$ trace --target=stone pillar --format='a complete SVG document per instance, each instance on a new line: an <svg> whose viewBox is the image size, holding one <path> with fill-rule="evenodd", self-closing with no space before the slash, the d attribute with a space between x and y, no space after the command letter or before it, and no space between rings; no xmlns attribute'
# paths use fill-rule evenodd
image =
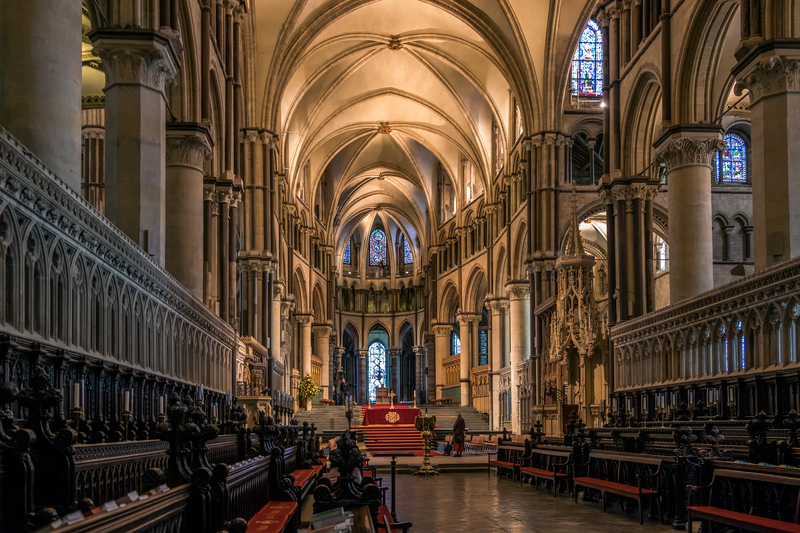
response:
<svg viewBox="0 0 800 533"><path fill-rule="evenodd" d="M400 361L399 357L400 351L399 349L392 349L388 351L391 358L391 389L397 395L394 399L396 402L400 400L401 392L401 384Z"/></svg>
<svg viewBox="0 0 800 533"><path fill-rule="evenodd" d="M283 283L277 281L273 283L272 310L272 316L273 314L271 337L272 351L273 357L283 364L285 374L290 373L290 368L283 359L281 332L281 308L282 298L285 294L285 287Z"/></svg>
<svg viewBox="0 0 800 533"><path fill-rule="evenodd" d="M435 376L436 398L442 398L443 394L442 392L445 378L443 368L443 359L450 355L450 342L452 330L452 326L448 324L440 324L433 327L433 332L435 336L435 364L436 372Z"/></svg>
<svg viewBox="0 0 800 533"><path fill-rule="evenodd" d="M81 127L83 156L81 174L81 195L103 215L105 212L105 110L101 107L93 107L82 110L82 123Z"/></svg>
<svg viewBox="0 0 800 533"><path fill-rule="evenodd" d="M435 336L432 334L426 334L424 337L424 345L425 355L424 366L425 378L424 382L425 398L425 403L428 403L436 397L436 365Z"/></svg>
<svg viewBox="0 0 800 533"><path fill-rule="evenodd" d="M241 189L241 180L237 177L234 183L236 186L233 192L230 207L230 219L227 251L229 266L229 277L227 281L229 292L227 304L230 310L230 323L237 331L239 328L239 319L237 293L237 264L239 248L238 238L239 236L239 208L242 196Z"/></svg>
<svg viewBox="0 0 800 533"><path fill-rule="evenodd" d="M414 346L413 350L415 358L415 369L416 373L415 382L415 397L418 406L423 404L425 401L423 393L424 389L423 387L424 369L423 359L425 354L425 350L424 346Z"/></svg>
<svg viewBox="0 0 800 533"><path fill-rule="evenodd" d="M475 321L475 316L460 314L458 318L461 328L461 333L460 338L461 342L460 367L461 406L467 406L471 405L471 385L470 380L471 376L472 356L474 349L473 342L472 325Z"/></svg>
<svg viewBox="0 0 800 533"><path fill-rule="evenodd" d="M219 260L221 267L220 277L219 314L222 319L230 323L228 300L229 298L229 273L230 265L227 252L229 245L230 207L233 198L229 187L218 187L217 189L219 208L219 222L218 226L219 232L218 244L217 248L218 256L215 260Z"/></svg>
<svg viewBox="0 0 800 533"><path fill-rule="evenodd" d="M0 2L0 92L0 123L73 190L80 194L81 178L81 45L82 25L80 0L26 0Z"/></svg>
<svg viewBox="0 0 800 533"><path fill-rule="evenodd" d="M755 252L754 257L756 272L800 255L800 52L795 48L781 48L772 40L758 44L732 71L739 82L736 87L738 95L745 88L749 90L751 119L751 175L749 180L752 184ZM674 255L670 248L670 259Z"/></svg>
<svg viewBox="0 0 800 533"><path fill-rule="evenodd" d="M309 314L296 314L295 316L299 325L300 340L299 345L301 349L301 357L300 380L304 379L306 375L310 374L312 349L311 338L311 330L314 316Z"/></svg>
<svg viewBox="0 0 800 533"><path fill-rule="evenodd" d="M492 430L497 430L500 426L500 416L499 393L494 393L500 389L499 376L499 372L503 365L504 313L508 311L509 304L508 300L502 299L492 299L490 294L485 304L491 315L491 338L489 364L489 371L490 379L489 383L490 393L489 415Z"/></svg>
<svg viewBox="0 0 800 533"><path fill-rule="evenodd" d="M359 394L358 402L362 405L368 405L367 388L367 362L366 358L367 354L367 350L363 349L361 350L356 350L355 354L359 362L359 387L358 396Z"/></svg>
<svg viewBox="0 0 800 533"><path fill-rule="evenodd" d="M165 149L166 141L166 104L165 85L173 80L179 65L180 46L166 34L159 31L126 28L122 29L99 29L90 33L94 46L94 53L101 58L101 64L106 74L105 92L106 100L106 216L121 230L140 246L159 264L165 265L166 191Z"/></svg>
<svg viewBox="0 0 800 533"><path fill-rule="evenodd" d="M332 399L330 391L330 338L332 330L332 323L328 324L316 324L312 329L314 336L314 354L322 360L322 365L320 383L320 387L323 393L323 398Z"/></svg>
<svg viewBox="0 0 800 533"><path fill-rule="evenodd" d="M211 152L211 133L205 125L193 123L169 123L167 127L166 154L166 230L165 265L167 270L199 299L203 299L203 264L198 260L197 253L203 246L204 195L203 184L203 161Z"/></svg>
<svg viewBox="0 0 800 533"><path fill-rule="evenodd" d="M669 129L655 143L659 161L666 162L669 201L670 289L670 300L673 305L713 288L713 265L711 191L711 161L716 151L724 149L720 126L700 125L679 125Z"/></svg>
<svg viewBox="0 0 800 533"><path fill-rule="evenodd" d="M510 350L511 386L512 431L518 434L520 425L519 400L519 390L520 378L518 370L519 363L529 358L530 354L528 342L527 328L530 322L529 317L530 310L529 301L529 288L527 284L518 283L506 285L509 298L510 326L510 337L511 341Z"/></svg>

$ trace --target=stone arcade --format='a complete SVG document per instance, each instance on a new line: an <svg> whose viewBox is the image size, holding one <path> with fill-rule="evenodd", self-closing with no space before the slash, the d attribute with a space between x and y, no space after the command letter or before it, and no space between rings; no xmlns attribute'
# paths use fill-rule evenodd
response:
<svg viewBox="0 0 800 533"><path fill-rule="evenodd" d="M303 524L303 501L317 494L335 508L338 488L348 486L348 505L365 504L375 520L388 489L368 452L385 435L363 431L363 408L430 408L440 424L432 435L441 452L456 412L467 420L467 456L490 452L491 468L526 481L543 479L555 495L639 502L653 517L682 528L691 517L713 521L719 507L740 510L724 498L698 499L709 505L687 511L685 485L754 483L797 503L799 482L785 470L719 464L728 459L797 466L797 412L800 406L800 3L792 0L1 0L0 5L0 490L0 531L35 531L58 517L88 517L65 531L219 531L265 515L290 532ZM399 491L396 517L421 530L487 527L478 516L452 523L416 513ZM102 504L153 489L149 497L116 514ZM753 516L796 523L784 508L762 508L756 496ZM661 482L631 496L638 473ZM454 490L482 477L430 481ZM418 437L410 426L399 440L414 451ZM491 478L487 490L506 495L505 480ZM614 528L637 521L623 514L605 525ZM326 472L329 452L342 478ZM400 489L424 490L401 475ZM532 489L512 498L539 498Z"/></svg>

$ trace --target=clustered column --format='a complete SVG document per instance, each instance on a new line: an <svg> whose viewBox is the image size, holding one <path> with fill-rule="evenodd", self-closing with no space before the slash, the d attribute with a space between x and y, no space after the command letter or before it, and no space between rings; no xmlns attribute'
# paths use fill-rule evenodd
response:
<svg viewBox="0 0 800 533"><path fill-rule="evenodd" d="M490 378L489 385L491 402L489 406L490 410L490 418L492 430L497 430L500 426L500 416L499 395L500 383L499 370L503 367L504 335L505 314L508 310L509 306L508 300L504 299L494 299L489 295L485 304L491 315L491 346L490 344L491 355L489 359L489 372Z"/></svg>
<svg viewBox="0 0 800 533"><path fill-rule="evenodd" d="M433 327L433 331L435 338L435 379L436 399L442 398L444 385L443 380L445 379L443 367L443 359L450 355L450 341L452 330L452 326L448 324L440 324Z"/></svg>
<svg viewBox="0 0 800 533"><path fill-rule="evenodd" d="M330 340L332 329L332 323L328 324L316 324L312 329L314 336L314 353L318 358L322 360L322 367L321 371L320 384L323 394L323 398L329 399L333 397L330 393Z"/></svg>

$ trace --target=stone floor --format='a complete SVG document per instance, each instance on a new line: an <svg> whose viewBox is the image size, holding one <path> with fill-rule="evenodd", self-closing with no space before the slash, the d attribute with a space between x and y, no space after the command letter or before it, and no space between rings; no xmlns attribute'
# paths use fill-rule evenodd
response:
<svg viewBox="0 0 800 533"><path fill-rule="evenodd" d="M646 520L643 527L638 524L638 513L623 514L617 504L604 514L599 503L577 502L562 495L555 499L541 487L537 493L531 485L522 486L506 478L490 477L485 473L455 473L426 478L407 475L397 476L397 495L396 510L398 520L411 522L413 526L410 531L419 533L458 532L514 532L568 533L583 532L610 532L617 533L674 531L668 526ZM387 493L387 505L391 499Z"/></svg>

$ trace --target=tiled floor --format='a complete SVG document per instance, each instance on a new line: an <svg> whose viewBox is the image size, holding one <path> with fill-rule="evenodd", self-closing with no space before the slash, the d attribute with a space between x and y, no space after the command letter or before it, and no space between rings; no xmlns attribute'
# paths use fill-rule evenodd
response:
<svg viewBox="0 0 800 533"><path fill-rule="evenodd" d="M538 494L530 485L521 486L506 478L475 473L453 473L427 478L401 474L397 479L397 520L412 522L412 533L465 532L511 532L572 533L597 532L628 533L633 532L672 532L670 526L646 520L644 526L639 525L637 512L623 514L617 504L604 515L599 503L575 502L562 494L556 500L540 486ZM387 494L387 504L391 500Z"/></svg>

